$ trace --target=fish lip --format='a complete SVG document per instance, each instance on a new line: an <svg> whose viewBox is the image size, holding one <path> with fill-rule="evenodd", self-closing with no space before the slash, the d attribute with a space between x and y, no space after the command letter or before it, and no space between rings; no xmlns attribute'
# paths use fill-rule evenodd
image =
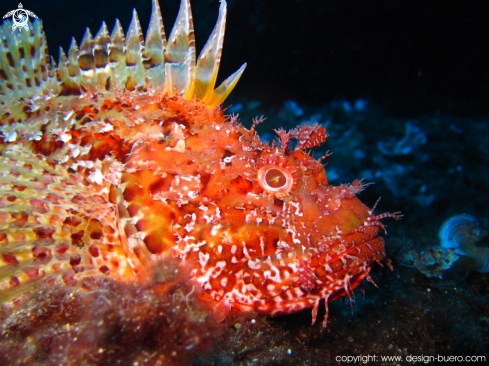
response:
<svg viewBox="0 0 489 366"><path fill-rule="evenodd" d="M258 297L251 295L259 302L264 300L267 303L279 303L285 306L303 302L308 304L295 311L298 311L312 307L317 299L328 297L330 302L342 296L347 295L346 287L352 290L358 286L363 280L367 278L370 270L375 262L380 260L386 256L383 249L384 241L381 236L375 235L351 247L322 264L318 263L313 269L315 277L314 280L314 286L308 290L302 286L299 279L295 280L292 286L283 287L282 291L269 297L263 296ZM337 270L326 271L323 275L317 277L316 269L323 268L330 263L341 260L341 255L362 246L369 246L380 248L382 252L370 253L357 263ZM297 297L289 296L284 300L284 294L289 291L291 293L301 291L301 295ZM290 311L286 311L283 313L290 313ZM294 275L298 276L297 271Z"/></svg>
<svg viewBox="0 0 489 366"><path fill-rule="evenodd" d="M301 312L313 308L317 302L325 300L329 303L350 294L353 290L367 278L369 269L358 273L349 278L349 285L333 289L330 291L324 291L324 289L316 289L311 292L307 292L305 296L297 298L291 298L284 301L281 297L285 292L290 291L300 290L300 286L292 286L285 290L281 293L270 298L265 303L255 307L244 304L233 303L233 307L250 309L253 308L260 313L275 316L286 315ZM367 268L370 268L370 264Z"/></svg>

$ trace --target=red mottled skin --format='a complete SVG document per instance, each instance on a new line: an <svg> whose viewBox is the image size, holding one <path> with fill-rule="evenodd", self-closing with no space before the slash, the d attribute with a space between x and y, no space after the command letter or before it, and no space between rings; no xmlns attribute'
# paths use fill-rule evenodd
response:
<svg viewBox="0 0 489 366"><path fill-rule="evenodd" d="M61 52L59 68L47 64L47 45L39 22L27 38L5 36L9 32L8 25L1 29L6 39L1 55L12 62L2 63L0 103L0 303L19 302L42 283L89 289L94 277L108 276L121 281L136 281L144 277L154 263L172 256L191 269L191 280L205 290L204 300L210 302L222 319L233 309L241 311L254 310L268 315L286 314L312 307L315 322L319 304L348 294L367 277L373 263L384 259L384 240L377 235L383 226L378 220L387 217L400 218L395 214L374 215L356 196L365 186L359 181L337 187L329 185L324 167L306 152L327 139L326 130L317 124L303 124L290 131L277 130L279 144L263 144L253 128L264 119L255 119L251 130L244 129L235 116L224 116L219 106L239 79L245 65L214 91L224 31L226 3L221 1L218 21L207 46L196 62L190 4L183 0L174 30L167 45L157 2L153 0L153 10L145 47L136 12L125 40L118 21L110 37L104 23L94 40L88 30L79 49L74 41L67 57ZM24 53L24 42L37 43L37 52ZM297 139L295 150L288 145L292 139Z"/></svg>
<svg viewBox="0 0 489 366"><path fill-rule="evenodd" d="M355 197L353 188L346 186L335 187L328 185L324 167L302 150L292 151L285 147L263 145L254 130L249 131L235 121L227 122L219 111L212 117L197 103L172 102L179 116L174 122L164 122L165 141L149 140L135 144L126 162L126 172L122 173L118 208L121 221L128 220L125 225L120 225L121 232L130 234L145 233L137 240L131 240L128 234L123 240L143 264L146 259L168 252L194 267L193 278L201 285L224 312L230 307L241 310L253 309L268 314L289 313L316 306L320 299L333 300L348 293L366 277L372 263L384 258L384 240L377 236L380 227L373 225L371 211ZM266 189L258 173L262 167L274 167L284 173L285 180L292 179L294 183L291 190L276 194ZM324 129L314 126L322 134L321 143L325 138Z"/></svg>
<svg viewBox="0 0 489 366"><path fill-rule="evenodd" d="M360 182L336 187L329 185L324 167L304 151L288 149L286 137L281 146L263 144L254 130L246 130L233 116L229 122L219 109L209 110L200 101L157 95L112 94L103 100L94 96L66 97L40 103L41 114L28 116L25 122L41 118L49 122L41 141L16 140L16 145L33 153L29 158L17 156L18 166L28 166L33 159L39 166L48 165L55 171L43 170L42 177L48 182L38 194L40 210L23 211L28 222L50 221L40 235L24 229L24 235L39 239L44 235L51 241L43 245L44 261L36 261L48 280L73 285L84 279L101 273L125 280L136 280L151 263L169 253L191 267L193 280L206 290L208 299L219 305L215 308L225 316L230 309L253 310L272 315L290 313L313 307L314 320L320 299L331 301L348 293L366 278L373 263L384 258L384 241L378 234L380 224L372 213L355 195L362 187ZM76 123L65 135L70 134L70 141L63 142L58 131L63 129L64 117L72 112ZM316 125L300 127L288 135L301 137L301 128L314 128L317 142L326 140L325 130ZM269 189L274 183L259 171L275 169L275 187L287 189L277 192ZM71 193L71 187L81 185L88 192L83 196ZM91 209L84 213L75 207L80 200L97 202L84 202ZM58 189L63 199L51 193L56 181L61 183ZM16 256L4 254L3 260L15 264ZM23 190L13 190L12 196L23 200ZM25 276L38 278L40 270L32 271ZM4 143L4 155L13 145ZM86 148L83 154L73 154L79 148ZM58 104L57 110L47 108L54 103ZM33 248L32 261L39 257ZM14 279L9 287L18 288ZM18 174L28 174L19 167ZM68 157L61 164L60 156Z"/></svg>

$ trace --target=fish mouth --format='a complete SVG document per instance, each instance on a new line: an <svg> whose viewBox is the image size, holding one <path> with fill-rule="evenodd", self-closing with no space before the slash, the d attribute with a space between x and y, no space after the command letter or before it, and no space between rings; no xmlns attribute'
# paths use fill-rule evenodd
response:
<svg viewBox="0 0 489 366"><path fill-rule="evenodd" d="M315 270L315 274L318 279L326 280L333 283L336 277L356 275L359 271L369 267L375 262L384 259L385 255L384 239L378 235L379 228L374 226L364 228L360 231L342 237L340 241L329 247L328 250L323 251L312 258L311 263Z"/></svg>
<svg viewBox="0 0 489 366"><path fill-rule="evenodd" d="M369 273L374 263L384 259L384 239L378 235L379 227L366 227L362 232L346 235L335 241L323 246L322 250L306 260L296 257L288 263L284 263L285 252L267 257L253 263L253 271L246 285L253 302L241 303L237 300L232 307L243 310L251 308L256 311L270 315L280 315L293 313L317 306L318 302L323 300L327 303L345 295L350 297L354 289L365 279L371 281ZM275 263L276 267L270 268L266 267L266 263ZM287 272L291 274L287 279L282 274ZM272 273L271 277L267 277L267 273ZM275 268L281 276L274 272ZM279 277L284 281L278 282ZM278 267L280 262L283 267Z"/></svg>

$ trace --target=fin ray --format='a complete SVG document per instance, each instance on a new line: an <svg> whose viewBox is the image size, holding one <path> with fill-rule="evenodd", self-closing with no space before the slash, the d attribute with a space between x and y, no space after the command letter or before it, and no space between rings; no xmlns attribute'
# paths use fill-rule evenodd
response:
<svg viewBox="0 0 489 366"><path fill-rule="evenodd" d="M133 272L126 262L116 260L124 255L118 233L114 205L106 201L77 173L69 173L65 167L56 164L41 155L30 155L26 153L9 151L0 156L0 302L8 301L34 284L55 281L69 285L80 285L80 280L93 276L103 276L109 271L119 277L132 276Z"/></svg>
<svg viewBox="0 0 489 366"><path fill-rule="evenodd" d="M142 61L142 54L144 51L144 40L138 16L136 10L133 10L133 17L128 30L126 37L125 59L127 76L127 80L125 86L127 90L134 90L144 86L144 67Z"/></svg>
<svg viewBox="0 0 489 366"><path fill-rule="evenodd" d="M239 69L225 80L221 84L218 88L214 90L212 96L205 102L211 109L222 103L224 101L234 88L239 80L247 65L245 62Z"/></svg>
<svg viewBox="0 0 489 366"><path fill-rule="evenodd" d="M226 2L221 2L218 19L216 24L206 44L202 50L197 62L196 70L195 89L195 96L205 102L210 99L215 85L220 63L225 30L226 16L227 9Z"/></svg>
<svg viewBox="0 0 489 366"><path fill-rule="evenodd" d="M167 77L165 81L164 91L171 95L176 91L188 99L193 95L195 75L195 43L193 21L189 0L182 0L175 24L168 39L165 55L165 70Z"/></svg>
<svg viewBox="0 0 489 366"><path fill-rule="evenodd" d="M103 94L111 90L134 90L160 92L170 95L178 93L188 100L196 97L212 108L223 102L236 83L242 73L243 67L224 82L221 86L214 90L221 57L225 28L227 8L226 1L221 1L217 22L197 61L192 13L189 0L182 0L175 24L167 41L158 0L152 0L152 13L145 40L135 9L126 36L118 19L110 36L105 22L93 38L88 27L79 46L73 37L68 53L60 51L59 66L49 57L45 34L40 20L33 21L28 32L11 32L12 21L6 20L0 28L0 102L13 103L21 98L36 95L77 95L81 93L80 88Z"/></svg>

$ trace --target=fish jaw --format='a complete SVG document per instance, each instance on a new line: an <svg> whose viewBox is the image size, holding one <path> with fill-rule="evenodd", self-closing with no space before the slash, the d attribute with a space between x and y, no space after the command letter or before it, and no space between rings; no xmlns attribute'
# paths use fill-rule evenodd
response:
<svg viewBox="0 0 489 366"><path fill-rule="evenodd" d="M294 245L289 245L285 242L279 242L278 246L282 249L274 254L248 261L244 267L243 284L247 289L249 297L244 301L242 296L234 296L232 307L242 311L253 310L270 315L280 315L293 313L306 309L313 308L313 325L315 321L319 303L324 300L327 310L327 303L345 295L350 297L354 289L365 279L372 281L369 274L374 262L380 261L385 258L384 239L378 236L380 227L367 219L371 216L369 209L356 197L342 198L340 207L333 211L328 211L326 215L317 217L315 221L301 223L300 228L289 227L287 231L292 237ZM338 187L329 187L322 190L329 190L332 197L339 191ZM322 326L326 326L326 317ZM309 211L306 206L303 211Z"/></svg>

